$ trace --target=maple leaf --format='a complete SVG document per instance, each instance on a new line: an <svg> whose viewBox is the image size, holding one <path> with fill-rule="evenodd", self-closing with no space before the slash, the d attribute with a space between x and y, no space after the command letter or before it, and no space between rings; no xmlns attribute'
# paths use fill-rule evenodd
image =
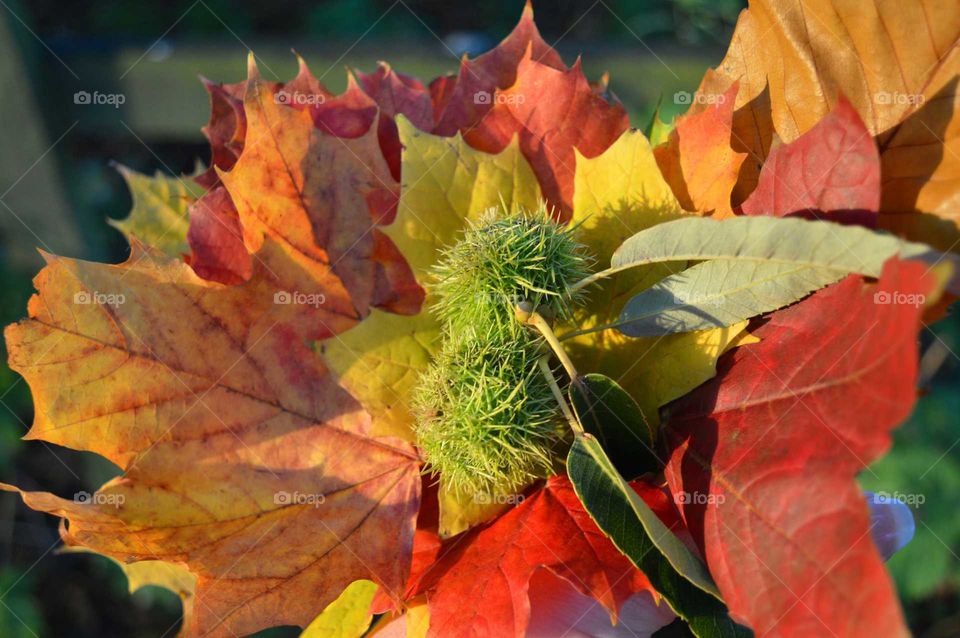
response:
<svg viewBox="0 0 960 638"><path fill-rule="evenodd" d="M439 559L412 585L411 595L426 594L430 617L430 635L447 638L524 635L530 618L528 591L531 577L538 569L545 568L569 582L581 593L600 602L614 619L622 604L634 593L650 588L646 578L621 554L596 526L583 508L567 478L558 475L488 526L470 531L466 537L453 539L441 551ZM483 600L483 606L465 610L463 600Z"/></svg>
<svg viewBox="0 0 960 638"><path fill-rule="evenodd" d="M211 189L191 205L189 212L189 226L187 237L191 252L189 261L195 272L204 279L230 285L248 280L252 276L253 260L243 241L243 231L238 214L228 191L221 184Z"/></svg>
<svg viewBox="0 0 960 638"><path fill-rule="evenodd" d="M733 123L733 149L751 154L740 176L733 203L743 202L756 185L762 163L768 155L775 135L788 144L813 127L836 105L841 93L850 101L878 142L882 164L882 196L880 226L947 250L959 238L956 196L960 165L950 158L960 154L960 137L956 136L958 96L956 76L960 68L960 15L955 6L930 0L890 4L874 0L851 5L834 0L755 0L741 14L727 54L716 70L706 73L698 95L717 95L736 82L740 83Z"/></svg>
<svg viewBox="0 0 960 638"><path fill-rule="evenodd" d="M133 207L128 217L122 220L107 220L110 224L119 230L128 238L134 236L171 256L178 257L188 252L186 237L189 224L188 209L202 193L202 189L188 178L168 177L158 171L153 177L140 174L122 165L117 165L117 169L122 175L130 190L133 200Z"/></svg>
<svg viewBox="0 0 960 638"><path fill-rule="evenodd" d="M775 146L771 151L761 171L757 187L741 207L744 214L751 215L769 215L781 217L794 214L819 217L816 213L830 213L825 219L855 221L869 227L875 227L880 203L880 156L875 142L853 106L841 97L835 108L816 125L791 143Z"/></svg>
<svg viewBox="0 0 960 638"><path fill-rule="evenodd" d="M187 632L197 635L232 635L278 624L306 624L352 580L370 578L391 591L400 591L406 579L419 492L419 460L410 446L397 440L370 437L370 414L334 381L307 343L345 330L355 322L346 291L331 277L318 281L329 298L319 307L276 304L274 276L257 260L252 278L244 285L225 287L199 279L188 266L134 245L129 262L116 267L47 256L49 264L36 279L38 294L30 301L30 318L6 330L11 366L25 377L33 392L37 416L28 436L106 456L125 472L99 490L92 504L70 501L45 493L21 492L28 506L68 518L63 540L127 562L159 559L186 566L197 578L194 622ZM257 257L276 266L293 259L282 247L265 238Z"/></svg>
<svg viewBox="0 0 960 638"><path fill-rule="evenodd" d="M317 276L316 270L332 269L348 288L358 316L366 315L368 306L387 306L416 313L423 295L414 285L400 286L415 297L411 300L393 297L378 298L379 291L395 292L378 281L378 277L403 279L403 258L388 248L386 237L380 237L376 226L391 221L396 209L397 188L379 148L376 131L372 127L355 139L339 138L315 128L311 112L287 107L261 80L251 55L248 84L243 102L248 126L243 153L231 171L220 175L236 208L248 252L255 253L264 237L269 236L297 256L300 271L281 274L288 291L306 291Z"/></svg>
<svg viewBox="0 0 960 638"><path fill-rule="evenodd" d="M401 167L401 151L398 132L394 117L399 114L403 115L420 130L429 131L434 128L433 105L429 91L416 79L393 70L388 64L381 62L376 72L369 74L357 73L359 83L365 93L373 99L380 111L378 127L378 136L383 153L389 165L394 179L399 180Z"/></svg>
<svg viewBox="0 0 960 638"><path fill-rule="evenodd" d="M195 179L204 188L212 188L220 182L216 169L229 170L233 166L242 151L246 128L246 121L243 109L243 94L246 83L219 84L201 77L203 83L210 96L211 113L208 123L202 130L211 147L211 156L209 168Z"/></svg>
<svg viewBox="0 0 960 638"><path fill-rule="evenodd" d="M566 69L558 53L543 40L534 22L532 4L527 0L519 22L508 36L494 48L473 60L463 59L457 76L440 78L431 85L431 95L434 102L436 125L432 132L439 135L448 136L474 127L494 105L493 95L497 89L505 89L514 84L518 74L517 66L525 55L548 67L560 70Z"/></svg>
<svg viewBox="0 0 960 638"><path fill-rule="evenodd" d="M516 142L509 144L497 154L479 152L467 145L459 134L446 138L420 132L404 118L398 118L398 124L403 150L404 173L398 213L394 222L383 230L406 256L414 274L425 284L429 269L437 260L440 250L453 244L468 221L476 221L485 210L505 204L511 212L519 209L536 210L541 191L531 167L523 157Z"/></svg>
<svg viewBox="0 0 960 638"><path fill-rule="evenodd" d="M888 261L877 285L868 285L854 275L790 308L778 312L756 331L761 343L740 348L722 362L716 378L667 408L669 417L664 432L673 452L666 473L673 492L702 495L683 506L684 519L701 547L732 615L766 636L822 635L869 636L908 636L894 590L870 535L869 513L854 476L889 448L891 430L908 415L916 397L917 343L923 294L930 294L932 283L921 263ZM887 295L913 295L918 303L884 304Z"/></svg>
<svg viewBox="0 0 960 638"><path fill-rule="evenodd" d="M664 177L671 186L684 209L721 218L732 216L731 196L741 165L748 155L736 152L731 148L732 122L734 103L739 86L735 83L723 93L710 96L705 101L706 107L679 117L665 144L655 148L655 155Z"/></svg>
<svg viewBox="0 0 960 638"><path fill-rule="evenodd" d="M569 218L572 208L575 161L575 149L588 158L604 152L629 127L628 116L620 103L610 103L594 91L583 74L579 60L569 69L556 69L533 58L532 48L528 50L517 68L515 83L507 89L499 90L490 98L494 105L477 124L464 132L464 138L472 147L491 153L500 152L518 135L521 149L533 168L548 202L557 208L563 221ZM540 100L541 95L551 95L550 101Z"/></svg>

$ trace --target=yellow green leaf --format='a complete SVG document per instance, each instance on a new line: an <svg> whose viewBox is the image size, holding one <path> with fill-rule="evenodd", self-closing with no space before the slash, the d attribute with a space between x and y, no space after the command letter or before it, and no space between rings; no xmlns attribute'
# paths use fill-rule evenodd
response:
<svg viewBox="0 0 960 638"><path fill-rule="evenodd" d="M483 153L468 146L459 134L452 137L439 137L417 130L406 118L398 117L397 123L403 148L403 170L399 208L395 222L383 229L405 256L418 279L422 282L428 270L436 261L439 251L453 243L468 220L476 220L486 209L504 204L509 211L520 207L535 211L541 196L540 188L531 167L521 153L516 138L499 154Z"/></svg>
<svg viewBox="0 0 960 638"><path fill-rule="evenodd" d="M573 224L580 224L579 237L599 261L598 268L606 267L614 251L624 240L643 229L686 215L661 174L649 143L640 131L628 131L604 153L592 159L577 155ZM631 339L611 329L575 337L565 343L580 372L598 372L613 378L636 399L651 425L659 426L659 407L691 390L714 375L717 358L734 343L747 326L745 322L727 328L654 339ZM625 271L588 290L587 310L578 317L577 328L586 329L614 321L626 300L664 277L683 268L683 262Z"/></svg>
<svg viewBox="0 0 960 638"><path fill-rule="evenodd" d="M342 387L367 407L371 414L373 434L377 436L394 436L413 442L412 419L407 403L418 379L419 372L426 368L439 344L440 327L433 315L426 311L412 317L392 314L374 309L368 317L353 328L318 344L322 356Z"/></svg>
<svg viewBox="0 0 960 638"><path fill-rule="evenodd" d="M507 490L500 494L466 494L447 485L441 477L438 493L439 505L439 535L443 538L452 537L476 525L492 519L509 506L513 491Z"/></svg>
<svg viewBox="0 0 960 638"><path fill-rule="evenodd" d="M369 627L372 619L370 606L377 589L376 584L368 580L359 580L350 584L337 599L330 603L318 617L305 629L300 638L361 638Z"/></svg>
<svg viewBox="0 0 960 638"><path fill-rule="evenodd" d="M120 231L129 239L131 235L173 257L179 257L190 252L186 239L189 223L188 207L204 192L189 176L179 177L167 176L158 171L151 177L118 164L117 168L127 184L133 200L131 213L124 219L108 219L109 223Z"/></svg>

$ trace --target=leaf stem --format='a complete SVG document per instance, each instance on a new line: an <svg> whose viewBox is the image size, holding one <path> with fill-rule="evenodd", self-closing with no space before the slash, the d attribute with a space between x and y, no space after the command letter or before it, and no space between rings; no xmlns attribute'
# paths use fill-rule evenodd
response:
<svg viewBox="0 0 960 638"><path fill-rule="evenodd" d="M538 363L543 373L554 396L557 401L564 416L568 422L575 435L580 435L584 434L584 430L570 408L559 386L547 361L547 356L539 358Z"/></svg>
<svg viewBox="0 0 960 638"><path fill-rule="evenodd" d="M611 267L592 274L579 281L568 288L568 294L573 294L605 278L616 274L633 266L632 264L627 266L615 267Z"/></svg>
<svg viewBox="0 0 960 638"><path fill-rule="evenodd" d="M538 312L534 311L530 315L525 322L537 329L545 339L566 371L572 382L579 384L579 376L574 365L549 324Z"/></svg>
<svg viewBox="0 0 960 638"><path fill-rule="evenodd" d="M558 341L562 342L576 337L617 328L624 324L618 321L613 323L603 324L587 328L571 331L558 336Z"/></svg>

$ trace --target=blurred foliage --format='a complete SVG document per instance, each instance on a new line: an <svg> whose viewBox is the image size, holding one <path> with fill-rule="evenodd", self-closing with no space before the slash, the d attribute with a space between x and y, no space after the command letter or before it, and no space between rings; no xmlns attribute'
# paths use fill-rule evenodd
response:
<svg viewBox="0 0 960 638"><path fill-rule="evenodd" d="M311 2L280 0L264 3L223 0L176 0L152 4L148 13L129 0L106 0L65 3L60 0L32 0L28 11L38 31L52 36L101 39L108 34L127 39L146 38L152 40L176 23L175 37L225 37L225 21L237 36L290 38L299 35L315 35L328 39L343 40L362 36L375 23L391 34L429 40L423 26L440 35L477 29L498 41L514 24L524 1L480 0L472 2L450 2L443 0L322 0ZM731 26L745 3L741 0L611 0L602 4L592 0L534 0L537 21L544 33L556 36L568 33L575 40L652 38L659 41L685 44L726 44Z"/></svg>

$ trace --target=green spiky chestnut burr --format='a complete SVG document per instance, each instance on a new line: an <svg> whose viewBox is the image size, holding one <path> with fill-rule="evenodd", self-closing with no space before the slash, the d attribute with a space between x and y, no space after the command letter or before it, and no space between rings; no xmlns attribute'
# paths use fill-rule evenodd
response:
<svg viewBox="0 0 960 638"><path fill-rule="evenodd" d="M552 473L569 431L556 398L537 361L551 352L538 332L524 324L533 312L551 321L566 319L580 299L567 290L588 274L588 260L582 246L574 240L571 229L557 225L542 205L538 211L510 213L492 210L467 228L460 240L444 252L433 271L431 294L436 300L432 308L443 324L443 339L439 354L420 380L414 395L415 433L429 471L440 476L448 486L467 494L509 493Z"/></svg>

